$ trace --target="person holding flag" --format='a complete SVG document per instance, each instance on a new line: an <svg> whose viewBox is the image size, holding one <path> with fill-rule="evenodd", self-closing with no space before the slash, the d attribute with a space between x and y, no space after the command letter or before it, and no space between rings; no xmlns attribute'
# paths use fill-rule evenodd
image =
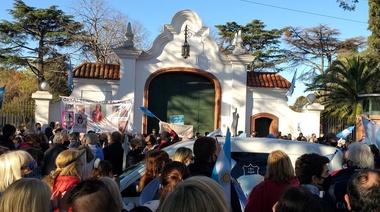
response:
<svg viewBox="0 0 380 212"><path fill-rule="evenodd" d="M211 137L199 137L194 143L193 147L194 159L194 163L188 165L188 167L192 176L196 176L201 175L211 177L220 152L221 148L215 139ZM228 184L230 189L230 200L229 198L231 208L233 212L241 212L242 210L240 203L238 194L234 187L232 182L230 179L230 174L226 172L223 176L223 180Z"/></svg>

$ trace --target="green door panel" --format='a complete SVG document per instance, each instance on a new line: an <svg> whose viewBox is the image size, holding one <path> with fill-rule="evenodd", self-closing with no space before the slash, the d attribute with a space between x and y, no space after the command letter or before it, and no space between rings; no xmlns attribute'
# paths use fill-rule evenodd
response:
<svg viewBox="0 0 380 212"><path fill-rule="evenodd" d="M194 133L199 131L202 135L206 131L213 131L214 125L215 89L211 81L208 79L199 75L180 72L170 73L160 75L153 79L149 85L148 98L148 109L160 119L165 122L169 122L172 115L184 115L185 119L185 125L194 125ZM148 117L147 132L151 132L152 129L158 129L158 120L154 118Z"/></svg>

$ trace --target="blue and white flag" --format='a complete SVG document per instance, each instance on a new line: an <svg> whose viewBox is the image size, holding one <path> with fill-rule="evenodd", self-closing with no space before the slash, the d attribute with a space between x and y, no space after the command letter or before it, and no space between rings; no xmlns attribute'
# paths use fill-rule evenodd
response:
<svg viewBox="0 0 380 212"><path fill-rule="evenodd" d="M380 148L380 127L378 126L377 126L376 122L372 122L372 121L362 116L362 122L363 126L366 136L367 143L371 144L375 144L377 148Z"/></svg>
<svg viewBox="0 0 380 212"><path fill-rule="evenodd" d="M223 133L221 128L219 128L214 131L211 132L206 136L209 137L223 136Z"/></svg>
<svg viewBox="0 0 380 212"><path fill-rule="evenodd" d="M146 115L150 117L156 117L153 113L143 106L140 106L139 109Z"/></svg>
<svg viewBox="0 0 380 212"><path fill-rule="evenodd" d="M1 87L0 88L0 110L2 107L3 99L5 88L5 86Z"/></svg>
<svg viewBox="0 0 380 212"><path fill-rule="evenodd" d="M73 91L74 87L73 82L73 72L72 67L71 60L69 57L69 63L68 78L68 84L67 82L68 89L69 91Z"/></svg>
<svg viewBox="0 0 380 212"><path fill-rule="evenodd" d="M292 81L290 87L289 87L287 92L286 95L291 97L294 91L296 81L297 69L296 70L294 73L294 77L293 75Z"/></svg>
<svg viewBox="0 0 380 212"><path fill-rule="evenodd" d="M355 127L356 126L349 126L349 127L340 132L336 135L338 138L346 139L352 132Z"/></svg>
<svg viewBox="0 0 380 212"><path fill-rule="evenodd" d="M231 134L229 129L228 127L227 131L224 145L218 156L218 158L215 164L211 177L222 186L228 200L230 203L230 197L231 197L230 193L231 189L231 146L230 142L231 138Z"/></svg>

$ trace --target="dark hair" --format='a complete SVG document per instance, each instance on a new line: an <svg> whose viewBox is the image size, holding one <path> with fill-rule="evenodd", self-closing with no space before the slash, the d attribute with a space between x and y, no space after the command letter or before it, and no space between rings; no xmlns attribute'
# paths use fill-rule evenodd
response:
<svg viewBox="0 0 380 212"><path fill-rule="evenodd" d="M78 208L86 208L86 211L91 212L114 212L119 211L115 201L112 196L110 192L102 181L98 180L84 180L76 185L70 193L69 192L68 202L74 211L78 210Z"/></svg>
<svg viewBox="0 0 380 212"><path fill-rule="evenodd" d="M322 212L324 211L319 202L318 198L305 188L301 186L291 186L284 190L284 191L280 198L276 207L276 211L283 212L302 212L306 211L311 212Z"/></svg>
<svg viewBox="0 0 380 212"><path fill-rule="evenodd" d="M165 165L161 173L160 180L160 182L163 188L162 191L160 198L160 204L162 204L168 194L175 188L177 184L189 177L191 176L190 172L186 165L184 163L176 161L174 161Z"/></svg>
<svg viewBox="0 0 380 212"><path fill-rule="evenodd" d="M210 137L200 137L194 142L193 149L194 154L196 163L197 162L209 162L216 150L216 141L214 138Z"/></svg>
<svg viewBox="0 0 380 212"><path fill-rule="evenodd" d="M111 134L111 138L112 142L116 143L120 143L122 139L122 136L120 132L116 131Z"/></svg>
<svg viewBox="0 0 380 212"><path fill-rule="evenodd" d="M100 177L104 176L108 177L110 173L113 173L113 169L112 165L109 161L103 160L101 160L97 166L92 169L90 176L91 177L89 178L96 179ZM95 164L94 165L95 167Z"/></svg>
<svg viewBox="0 0 380 212"><path fill-rule="evenodd" d="M380 211L380 172L377 170L364 170L366 171L361 171L354 174L350 179L347 185L347 193L349 198L350 204L352 211ZM375 181L370 181L369 176L370 172L376 175Z"/></svg>
<svg viewBox="0 0 380 212"><path fill-rule="evenodd" d="M320 177L323 171L323 169L324 165L330 162L328 158L315 153L312 153L308 154L304 154L297 159L295 165L295 171L296 175L299 180L300 184L309 184L311 181L313 175Z"/></svg>
<svg viewBox="0 0 380 212"><path fill-rule="evenodd" d="M9 137L14 133L16 132L16 127L10 124L5 124L2 129L3 133L3 134L5 137Z"/></svg>
<svg viewBox="0 0 380 212"><path fill-rule="evenodd" d="M154 145L156 144L156 138L154 134L151 134L146 136L149 137L149 140L153 146Z"/></svg>

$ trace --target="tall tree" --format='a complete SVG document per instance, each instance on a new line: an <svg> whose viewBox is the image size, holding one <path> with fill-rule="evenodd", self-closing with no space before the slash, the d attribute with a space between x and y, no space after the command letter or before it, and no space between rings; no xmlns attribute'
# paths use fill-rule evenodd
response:
<svg viewBox="0 0 380 212"><path fill-rule="evenodd" d="M325 69L331 66L332 62L335 60L339 53L350 51L356 52L365 45L365 39L362 37L358 37L347 39L342 41L337 38L340 34L339 30L330 28L325 25L321 24L317 26L310 28L289 27L285 33L284 42L290 46L291 56L291 66L296 66L303 65L308 67L301 75L301 79L305 81L312 79L317 75L325 73Z"/></svg>
<svg viewBox="0 0 380 212"><path fill-rule="evenodd" d="M358 95L364 93L370 93L379 88L378 81L380 74L379 68L373 69L368 66L368 61L361 57L357 56L352 58L346 58L342 60L335 60L323 75L318 75L310 85L307 90L312 91L316 91L317 97L325 107L325 112L335 117L342 118L348 118L349 123L353 124L355 123L356 115L361 114L362 110L361 100Z"/></svg>
<svg viewBox="0 0 380 212"><path fill-rule="evenodd" d="M124 34L125 35L127 28L127 23L130 22L132 26L134 35L134 43L137 48L145 49L149 46L146 41L149 35L146 29L139 22L130 20L127 15L111 7L103 0L77 0L74 9L75 13L80 18L84 25L85 30L90 33L86 40L85 48L83 48L82 57L84 54L86 61L94 61L102 63L117 63L118 59L116 55L112 50L112 48L122 45L125 40Z"/></svg>
<svg viewBox="0 0 380 212"><path fill-rule="evenodd" d="M21 0L15 0L13 9L8 10L15 21L11 22L5 20L0 23L0 51L1 57L0 62L14 67L21 66L28 67L38 78L39 83L45 79L46 63L52 63L63 55L59 52L63 48L72 46L77 40L79 36L84 34L82 24L73 20L73 16L64 14L62 10L57 9L57 6L52 6L46 9L38 9L28 6Z"/></svg>
<svg viewBox="0 0 380 212"><path fill-rule="evenodd" d="M380 9L380 2L376 0L368 0L369 8L369 14L368 29L372 32L367 41L369 54L368 54L375 62L376 60L376 64L380 62L380 25L379 27L380 21L380 15L379 17Z"/></svg>
<svg viewBox="0 0 380 212"><path fill-rule="evenodd" d="M220 39L218 44L221 51L226 54L231 54L233 50L234 46L233 41L236 33L241 29L242 39L242 47L245 48L246 53L256 56L254 61L252 61L250 69L252 71L273 71L273 70L277 72L283 70L278 65L286 61L287 56L286 53L287 51L283 49L280 49L281 38L283 33L286 29L275 29L267 30L265 29L266 25L259 20L254 20L245 26L239 25L235 22L228 22L224 25L218 25L214 26L219 30Z"/></svg>

